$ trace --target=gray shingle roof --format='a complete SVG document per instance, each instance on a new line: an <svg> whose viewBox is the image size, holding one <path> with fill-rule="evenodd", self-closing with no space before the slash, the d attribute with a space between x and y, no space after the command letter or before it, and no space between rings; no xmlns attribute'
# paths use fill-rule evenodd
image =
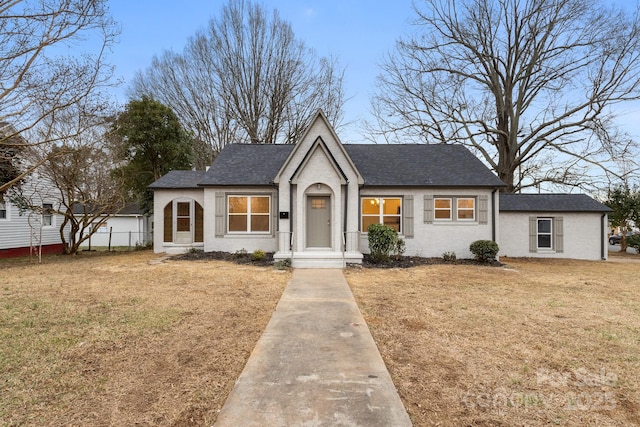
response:
<svg viewBox="0 0 640 427"><path fill-rule="evenodd" d="M585 194L515 194L501 193L499 203L499 211L504 212L514 211L529 212L611 212L610 208Z"/></svg>
<svg viewBox="0 0 640 427"><path fill-rule="evenodd" d="M422 186L467 187L502 187L506 185L465 147L459 145L393 144L386 145L364 144L345 144L344 148L364 178L366 186ZM225 146L208 171L198 180L196 172L184 171L172 171L151 185L150 188L194 188L197 184L203 186L216 186L220 185L245 186L272 185L273 180L293 149L294 145L254 144L233 144Z"/></svg>
<svg viewBox="0 0 640 427"><path fill-rule="evenodd" d="M206 172L202 171L192 171L174 170L161 177L161 178L149 185L148 188L153 189L185 189L198 188L198 184L203 178Z"/></svg>
<svg viewBox="0 0 640 427"><path fill-rule="evenodd" d="M465 147L460 145L397 144L379 145L366 144L356 145L343 145L364 178L366 186L433 186L464 187L502 187L506 185Z"/></svg>
<svg viewBox="0 0 640 427"><path fill-rule="evenodd" d="M223 149L213 163L209 170L199 184L205 186L230 185L246 185L250 186L259 185L271 185L278 172L293 149L295 145L271 144L229 144Z"/></svg>

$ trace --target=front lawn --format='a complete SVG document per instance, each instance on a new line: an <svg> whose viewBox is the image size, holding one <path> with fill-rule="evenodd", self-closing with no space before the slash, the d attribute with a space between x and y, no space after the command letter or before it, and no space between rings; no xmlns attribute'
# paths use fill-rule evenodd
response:
<svg viewBox="0 0 640 427"><path fill-rule="evenodd" d="M551 425L574 426L640 426L640 262L589 262L562 260L526 260L501 258L504 268L463 265L437 265L387 270L349 269L344 273L415 426L467 426L474 425L533 426Z"/></svg>

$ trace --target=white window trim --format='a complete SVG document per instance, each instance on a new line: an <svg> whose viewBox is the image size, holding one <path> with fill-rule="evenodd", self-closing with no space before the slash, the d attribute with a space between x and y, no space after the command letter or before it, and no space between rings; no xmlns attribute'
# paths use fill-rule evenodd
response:
<svg viewBox="0 0 640 427"><path fill-rule="evenodd" d="M477 203L475 197L456 197L456 221L469 222L476 222L476 208ZM470 200L474 203L472 208L459 208L458 202L462 200ZM460 218L459 211L468 211L470 210L472 211L472 218Z"/></svg>
<svg viewBox="0 0 640 427"><path fill-rule="evenodd" d="M434 197L434 222L449 222L453 221L453 197ZM438 208L437 205L438 200L449 200L449 208L446 209L442 208ZM436 214L437 212L441 212L444 211L449 211L449 218L438 218Z"/></svg>
<svg viewBox="0 0 640 427"><path fill-rule="evenodd" d="M4 218L0 217L0 222L9 222L10 220L10 211L11 213L10 205L9 201L1 199L0 197L0 205L4 206L3 210L5 211L5 216Z"/></svg>
<svg viewBox="0 0 640 427"><path fill-rule="evenodd" d="M478 208L477 196L443 196L445 197L433 196L433 206L434 210L433 215L433 223L446 223L450 224L454 223L463 224L478 224L478 216L477 212ZM473 219L465 218L460 218L459 211L468 211L468 208L458 209L458 203L461 200L473 200ZM450 209L438 208L436 207L438 200L448 200L450 204ZM449 218L437 218L436 213L439 211L449 211Z"/></svg>
<svg viewBox="0 0 640 427"><path fill-rule="evenodd" d="M227 194L226 199L226 233L232 235L270 235L272 226L271 222L272 208L272 204L271 195L267 194ZM235 215L246 215L244 214L231 214L229 211L229 199L232 197L247 197L247 231L232 231L229 229L230 225L230 216ZM264 214L256 214L259 216L264 216L268 217L268 231L250 231L252 213L251 212L251 198L267 198L269 205L268 213Z"/></svg>
<svg viewBox="0 0 640 427"><path fill-rule="evenodd" d="M404 208L403 197L395 196L361 196L360 213L360 228L362 228L362 221L363 217L378 217L378 224L384 224L384 216L397 216L399 219L399 229L398 234L402 235L404 229L403 224L403 210ZM400 201L400 214L384 214L383 207L385 198L387 200L392 199ZM365 199L379 199L379 214L364 214L363 204ZM366 234L368 230L361 230L362 233Z"/></svg>
<svg viewBox="0 0 640 427"><path fill-rule="evenodd" d="M47 203L43 202L42 205L42 209L43 209L41 217L41 223L43 228L54 228L56 225L56 217L55 213L45 214L44 210L47 209L44 205L50 205L52 210L53 210L54 203ZM51 219L50 224L45 224L45 217L48 217L46 216L50 216Z"/></svg>
<svg viewBox="0 0 640 427"><path fill-rule="evenodd" d="M549 217L536 217L536 247L538 251L543 252L547 251L548 252L554 250L554 223L553 218ZM550 239L550 247L543 247L539 246L539 235L549 235ZM548 221L550 225L550 231L541 233L539 230L539 222L540 220Z"/></svg>

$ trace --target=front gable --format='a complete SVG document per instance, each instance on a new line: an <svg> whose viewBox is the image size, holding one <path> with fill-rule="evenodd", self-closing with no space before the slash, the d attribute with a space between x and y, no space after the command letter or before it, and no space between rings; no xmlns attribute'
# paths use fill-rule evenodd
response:
<svg viewBox="0 0 640 427"><path fill-rule="evenodd" d="M280 169L274 180L275 184L296 179L307 166L316 164L318 156L323 156L331 165L332 170L340 175L345 182L356 182L360 185L364 184L364 179L347 153L335 132L323 112L319 110L300 140L295 146Z"/></svg>

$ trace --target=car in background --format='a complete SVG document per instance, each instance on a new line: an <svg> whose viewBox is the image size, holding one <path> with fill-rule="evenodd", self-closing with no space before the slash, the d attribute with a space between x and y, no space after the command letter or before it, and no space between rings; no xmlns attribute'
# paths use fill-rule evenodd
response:
<svg viewBox="0 0 640 427"><path fill-rule="evenodd" d="M619 245L622 237L622 233L617 233L619 234L611 235L609 238L609 244L612 245ZM639 234L639 232L635 231L629 231L624 234L628 237L634 235Z"/></svg>

